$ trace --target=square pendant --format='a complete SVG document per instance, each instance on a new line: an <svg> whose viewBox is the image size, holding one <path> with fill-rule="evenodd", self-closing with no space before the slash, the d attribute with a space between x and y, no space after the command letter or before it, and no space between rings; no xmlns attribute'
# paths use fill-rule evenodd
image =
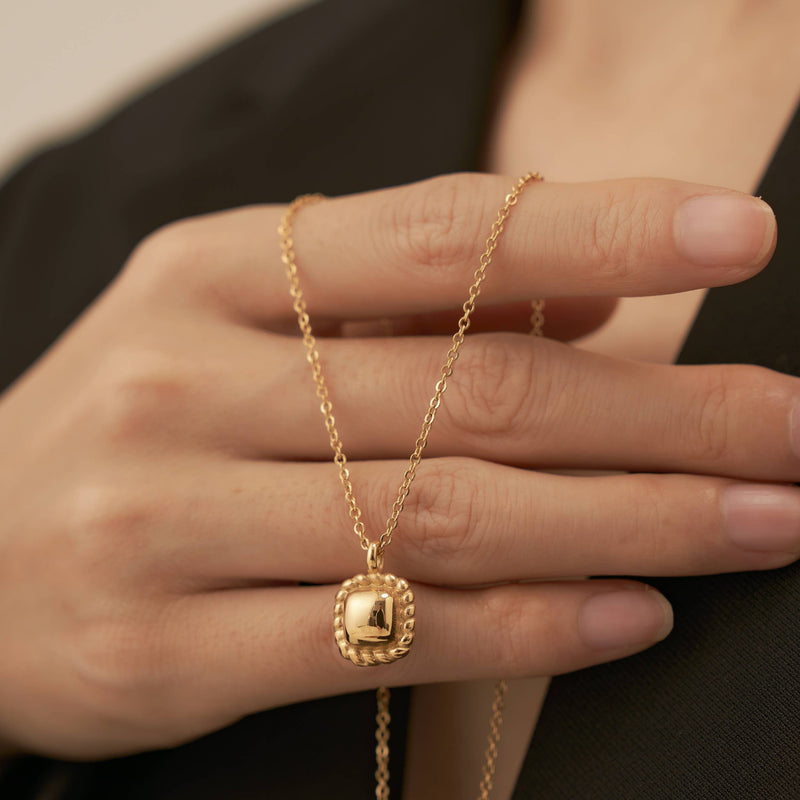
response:
<svg viewBox="0 0 800 800"><path fill-rule="evenodd" d="M408 652L414 637L415 614L414 597L407 581L394 575L377 573L358 575L344 582L336 597L334 612L334 624L335 638L342 656L361 666L389 663L405 656Z"/></svg>

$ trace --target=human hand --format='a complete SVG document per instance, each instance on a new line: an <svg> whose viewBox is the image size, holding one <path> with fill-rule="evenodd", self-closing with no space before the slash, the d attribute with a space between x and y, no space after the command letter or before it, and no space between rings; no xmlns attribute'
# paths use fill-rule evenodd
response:
<svg viewBox="0 0 800 800"><path fill-rule="evenodd" d="M773 568L794 561L800 548L799 492L782 484L800 479L800 454L790 446L790 412L800 404L800 381L759 368L738 366L668 367L605 358L552 341L496 331L467 337L387 558L387 568L412 582L418 608L417 638L409 658L385 667L360 670L339 657L331 630L335 584L363 569L364 556L353 533L301 344L298 339L275 233L283 208L255 206L178 222L145 239L107 293L0 401L0 501L6 512L0 525L0 737L22 749L73 758L96 758L181 743L262 708L383 685L564 672L631 654L666 636L672 620L666 601L636 582L558 580L566 576L615 574L672 575ZM391 507L443 359L455 319L492 220L511 181L493 176L461 175L335 200L303 210L294 225L298 264L313 323L325 334L318 344L367 529L375 539ZM597 297L547 302L548 334L565 338L582 330L577 307L601 320L611 297L677 291L744 280L765 265L774 247L775 222L750 199L702 224L684 217L682 244L676 243L674 213L687 198L744 196L675 181L629 180L604 183L530 186L512 215L483 289L484 328L520 328L527 297ZM399 330L430 334L386 339L336 337L342 323L388 317ZM631 470L642 474L583 477L534 472L538 468Z"/></svg>

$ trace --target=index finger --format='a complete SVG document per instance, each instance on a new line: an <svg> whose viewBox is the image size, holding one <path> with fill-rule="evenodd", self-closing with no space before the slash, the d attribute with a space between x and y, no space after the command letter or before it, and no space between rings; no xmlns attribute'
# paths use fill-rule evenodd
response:
<svg viewBox="0 0 800 800"><path fill-rule="evenodd" d="M507 221L481 293L485 303L505 303L536 297L653 295L735 283L750 277L766 265L774 249L778 230L771 208L761 200L739 192L672 180L647 178L571 184L537 183L527 187ZM514 182L507 177L481 174L453 174L404 186L337 198L302 209L294 221L293 235L302 285L311 313L350 320L447 309L462 302L498 211ZM191 239L185 244L192 256L192 283L212 288L215 299L227 298L241 311L259 318L291 315L277 231L285 206L252 206L183 221L164 230L164 234Z"/></svg>

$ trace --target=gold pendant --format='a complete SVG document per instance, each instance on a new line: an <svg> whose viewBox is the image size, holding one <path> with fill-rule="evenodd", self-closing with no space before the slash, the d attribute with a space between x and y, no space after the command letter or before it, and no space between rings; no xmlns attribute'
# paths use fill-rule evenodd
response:
<svg viewBox="0 0 800 800"><path fill-rule="evenodd" d="M357 575L343 582L336 596L334 611L334 625L335 639L342 656L359 666L368 666L390 663L407 655L414 640L415 614L414 596L407 581L392 574L379 572L382 565L382 555L378 554L376 544L371 544L368 553L369 573Z"/></svg>

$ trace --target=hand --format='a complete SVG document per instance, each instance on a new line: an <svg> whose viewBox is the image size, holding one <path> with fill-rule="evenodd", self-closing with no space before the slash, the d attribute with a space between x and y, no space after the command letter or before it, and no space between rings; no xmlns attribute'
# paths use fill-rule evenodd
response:
<svg viewBox="0 0 800 800"><path fill-rule="evenodd" d="M501 331L469 335L440 410L421 466L387 556L386 568L413 582L419 626L412 654L389 667L359 669L339 657L331 631L335 584L365 568L349 518L301 344L296 335L276 231L283 208L266 206L239 209L171 224L143 241L107 293L0 401L0 642L0 736L21 749L74 758L94 758L177 744L264 708L378 685L558 673L629 655L660 640L672 625L667 601L634 581L557 579L566 576L616 574L671 575L772 568L794 561L800 548L799 491L782 484L800 479L800 455L790 442L790 411L800 403L800 381L762 369L742 366L664 367L599 357L556 342ZM512 182L499 176L458 175L305 208L295 221L295 249L313 324L329 336L318 344L358 497L372 538L382 531L448 345L452 325L494 216ZM673 181L630 180L591 184L530 186L511 216L483 290L484 328L520 326L527 297L596 297L548 303L548 331L564 338L581 329L576 307L601 319L616 295L654 294L741 281L765 265L774 247L775 223L766 207L741 195ZM429 336L337 339L343 324L384 317ZM530 471L540 467L632 470L643 474L579 477ZM726 208L701 208L704 196L740 199Z"/></svg>

